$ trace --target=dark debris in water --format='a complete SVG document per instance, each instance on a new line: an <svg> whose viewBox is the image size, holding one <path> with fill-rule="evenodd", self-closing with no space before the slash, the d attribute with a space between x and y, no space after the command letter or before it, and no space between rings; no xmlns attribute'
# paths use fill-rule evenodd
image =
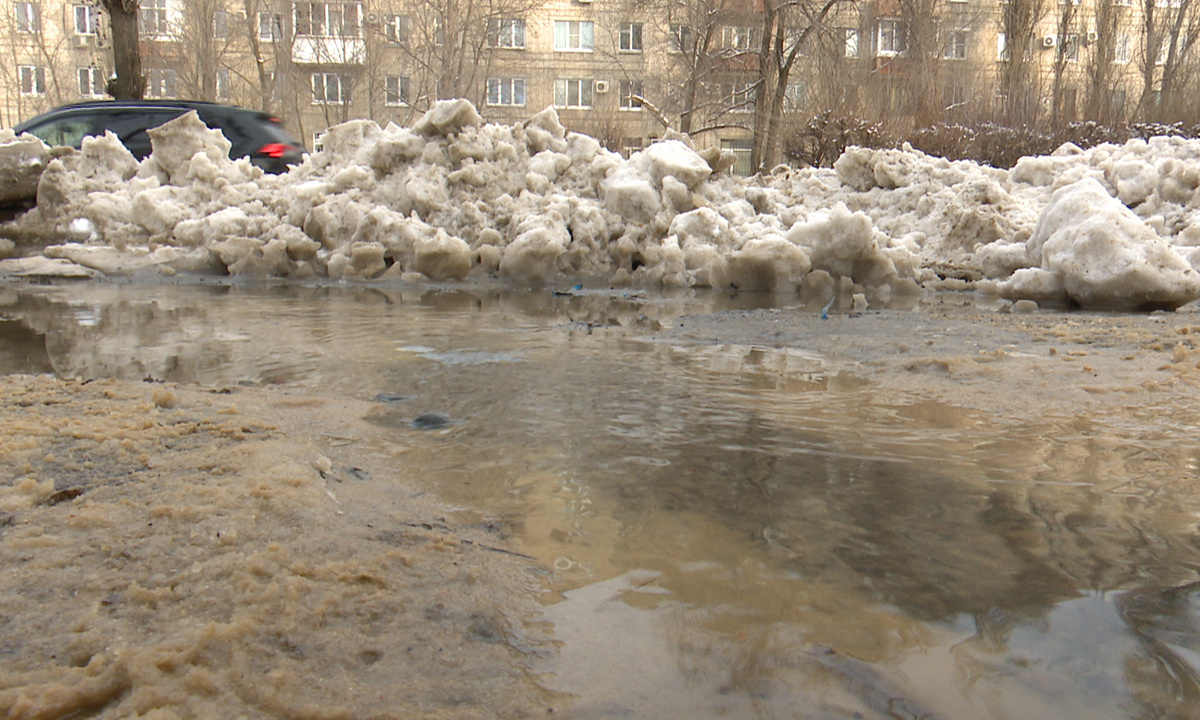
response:
<svg viewBox="0 0 1200 720"><path fill-rule="evenodd" d="M419 415L410 422L413 428L424 430L428 430L444 428L452 423L451 419L447 415L436 412L427 412Z"/></svg>
<svg viewBox="0 0 1200 720"><path fill-rule="evenodd" d="M393 403L405 401L411 399L411 396L392 393L379 393L374 397L374 401L386 403Z"/></svg>

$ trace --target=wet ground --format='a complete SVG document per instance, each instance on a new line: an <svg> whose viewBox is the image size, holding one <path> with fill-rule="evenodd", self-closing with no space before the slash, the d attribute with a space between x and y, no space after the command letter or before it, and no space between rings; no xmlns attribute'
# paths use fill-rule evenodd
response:
<svg viewBox="0 0 1200 720"><path fill-rule="evenodd" d="M279 543L298 559L351 534L360 543L416 532L456 538L453 546L489 557L494 594L445 581L441 605L460 609L420 617L470 639L460 651L499 693L529 693L498 717L548 709L567 717L1058 718L1186 718L1200 715L1197 592L1200 450L1197 438L1200 315L1193 311L1132 315L1045 311L1021 313L985 297L944 294L857 313L848 301L823 310L768 296L662 295L604 291L83 284L8 286L0 297L0 371L128 381L153 406L153 391L238 393L282 434L306 449L297 463L320 463L316 485L336 497L337 509L297 534ZM401 682L412 666L371 662L373 688ZM448 696L429 691L427 711L455 713ZM52 489L22 491L41 513ZM464 705L487 715L483 692ZM452 665L428 685L456 682ZM468 610L486 596L496 598L475 618ZM414 512L411 499L449 504ZM370 716L371 708L349 703L349 716ZM428 558L410 538L411 562ZM362 681L348 665L344 683Z"/></svg>

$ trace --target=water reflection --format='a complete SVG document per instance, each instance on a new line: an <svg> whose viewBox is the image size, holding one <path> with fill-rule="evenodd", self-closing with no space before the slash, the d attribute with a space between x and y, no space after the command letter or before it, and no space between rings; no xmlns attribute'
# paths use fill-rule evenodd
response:
<svg viewBox="0 0 1200 720"><path fill-rule="evenodd" d="M404 449L399 473L504 526L514 546L536 557L555 595L546 612L561 650L540 667L551 686L579 695L578 717L802 717L1091 718L1198 716L1197 542L1200 495L1195 489L1197 443L1166 432L1151 409L1114 418L1069 413L1001 425L988 414L918 396L879 398L871 382L832 362L821 347L656 342L654 333L682 315L728 308L726 297L650 297L620 292L581 294L275 287L101 285L25 288L0 301L4 369L84 377L150 378L208 385L271 384L376 400L377 451ZM414 427L415 418L446 417L437 428Z"/></svg>

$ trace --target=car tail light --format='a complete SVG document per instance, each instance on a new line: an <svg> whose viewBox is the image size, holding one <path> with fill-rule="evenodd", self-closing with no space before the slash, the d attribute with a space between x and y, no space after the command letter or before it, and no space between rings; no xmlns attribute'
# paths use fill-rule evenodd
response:
<svg viewBox="0 0 1200 720"><path fill-rule="evenodd" d="M290 145L279 143L271 143L264 146L258 150L258 154L274 158L281 158L290 150L296 149Z"/></svg>

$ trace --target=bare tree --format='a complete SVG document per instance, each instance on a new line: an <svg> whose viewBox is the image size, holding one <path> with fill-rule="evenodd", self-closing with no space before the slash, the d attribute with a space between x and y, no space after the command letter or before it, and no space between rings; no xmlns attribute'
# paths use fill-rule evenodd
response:
<svg viewBox="0 0 1200 720"><path fill-rule="evenodd" d="M1115 2L1099 2L1094 9L1094 29L1089 35L1089 55L1087 69L1087 101L1085 115L1087 119L1102 123L1116 122L1122 120L1122 110L1116 102L1118 85L1122 79L1122 70L1129 59L1130 45L1130 36L1122 31L1128 10Z"/></svg>
<svg viewBox="0 0 1200 720"><path fill-rule="evenodd" d="M138 0L97 0L108 13L113 52L115 77L109 81L107 91L117 100L134 100L143 98L146 85L142 67L139 39L139 26L138 22L139 4Z"/></svg>
<svg viewBox="0 0 1200 720"><path fill-rule="evenodd" d="M1013 0L1000 5L998 52L1001 63L998 92L1000 101L999 113L1001 121L1010 126L1033 125L1037 123L1039 112L1038 96L1039 87L1034 54L1040 46L1041 39L1038 35L1038 29L1046 11L1046 0Z"/></svg>
<svg viewBox="0 0 1200 720"><path fill-rule="evenodd" d="M803 48L817 46L815 40L819 29L823 27L827 18L843 0L764 0L757 95L754 126L755 140L752 161L756 169L765 172L780 161L785 105L789 90L789 81Z"/></svg>
<svg viewBox="0 0 1200 720"><path fill-rule="evenodd" d="M1074 88L1069 88L1067 74L1068 64L1078 62L1081 48L1081 29L1079 21L1080 16L1078 0L1060 0L1055 17L1055 34L1054 56L1051 68L1052 77L1051 100L1051 126L1056 129L1065 123L1074 120L1076 94Z"/></svg>

